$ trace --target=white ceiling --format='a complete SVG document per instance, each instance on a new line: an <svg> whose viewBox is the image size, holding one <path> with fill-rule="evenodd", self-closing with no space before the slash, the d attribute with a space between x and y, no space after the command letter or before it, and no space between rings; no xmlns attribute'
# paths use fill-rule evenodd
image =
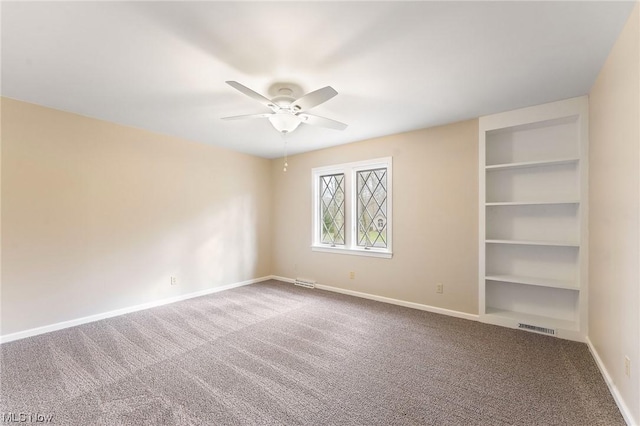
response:
<svg viewBox="0 0 640 426"><path fill-rule="evenodd" d="M226 85L224 80L236 80L265 96L273 82L290 81L299 84L306 93L330 84L340 94L311 112L350 124L345 132L303 125L287 136L290 154L453 122L525 106L587 94L633 6L633 2L358 2L2 2L2 95L71 112L271 158L282 155L282 139L265 118L248 121L222 121L220 117L269 111L263 106Z"/></svg>

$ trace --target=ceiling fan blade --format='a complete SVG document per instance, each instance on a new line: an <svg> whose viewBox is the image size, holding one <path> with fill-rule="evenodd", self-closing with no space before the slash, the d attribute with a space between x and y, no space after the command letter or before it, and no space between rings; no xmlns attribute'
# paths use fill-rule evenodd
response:
<svg viewBox="0 0 640 426"><path fill-rule="evenodd" d="M334 120L319 116L305 113L297 114L302 120L302 122L307 124L325 127L337 130L342 130L346 129L349 125Z"/></svg>
<svg viewBox="0 0 640 426"><path fill-rule="evenodd" d="M255 114L243 115L235 116L223 117L220 119L227 120L250 119L253 118L266 118L275 114L271 113L258 113L260 114Z"/></svg>
<svg viewBox="0 0 640 426"><path fill-rule="evenodd" d="M326 87L316 90L305 95L293 102L291 106L295 111L305 111L323 103L336 96L338 92L330 86L326 86Z"/></svg>
<svg viewBox="0 0 640 426"><path fill-rule="evenodd" d="M272 101L249 88L235 81L226 81L227 84L244 94L261 103L262 104L275 111L278 109L278 106L273 103Z"/></svg>

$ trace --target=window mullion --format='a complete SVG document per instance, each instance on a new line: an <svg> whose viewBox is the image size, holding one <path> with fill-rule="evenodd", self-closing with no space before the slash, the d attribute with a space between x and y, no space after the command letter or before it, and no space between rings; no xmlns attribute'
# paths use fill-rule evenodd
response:
<svg viewBox="0 0 640 426"><path fill-rule="evenodd" d="M353 203L352 172L351 170L344 170L345 182L345 247L349 248L353 247Z"/></svg>

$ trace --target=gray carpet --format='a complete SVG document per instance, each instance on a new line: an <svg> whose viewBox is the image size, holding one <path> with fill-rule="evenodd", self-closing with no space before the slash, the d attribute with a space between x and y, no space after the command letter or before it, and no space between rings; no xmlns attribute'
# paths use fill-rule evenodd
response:
<svg viewBox="0 0 640 426"><path fill-rule="evenodd" d="M53 423L67 425L230 425L234 424L323 425L621 425L625 424L586 346L582 344L321 291L299 288L289 284L270 281L1 345L0 412L53 414Z"/></svg>

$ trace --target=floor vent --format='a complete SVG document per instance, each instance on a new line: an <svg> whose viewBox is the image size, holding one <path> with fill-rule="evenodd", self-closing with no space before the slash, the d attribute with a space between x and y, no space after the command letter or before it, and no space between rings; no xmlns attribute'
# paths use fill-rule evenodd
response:
<svg viewBox="0 0 640 426"><path fill-rule="evenodd" d="M555 335L557 331L553 329L536 326L522 323L518 323L518 328L541 333L551 335Z"/></svg>
<svg viewBox="0 0 640 426"><path fill-rule="evenodd" d="M294 282L295 285L307 288L315 288L316 281L307 279L301 278L296 278Z"/></svg>

